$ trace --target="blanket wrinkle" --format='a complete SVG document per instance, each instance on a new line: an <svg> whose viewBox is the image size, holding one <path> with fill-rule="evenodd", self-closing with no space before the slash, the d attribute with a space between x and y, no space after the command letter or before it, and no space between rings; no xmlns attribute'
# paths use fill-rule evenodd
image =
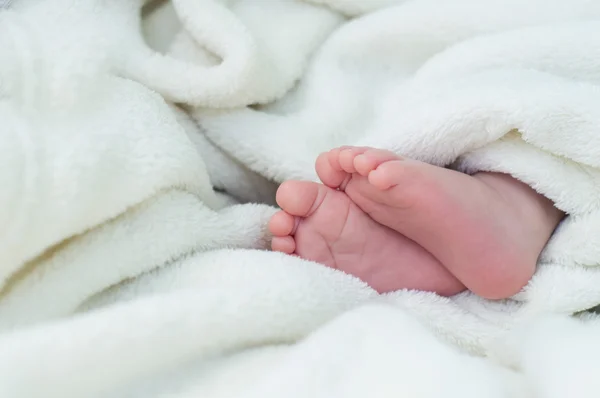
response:
<svg viewBox="0 0 600 398"><path fill-rule="evenodd" d="M181 30L181 25L176 12L171 2L159 0L147 2L142 9L141 14L142 19L141 24L142 34L149 47L162 54L166 53L169 49L174 39Z"/></svg>
<svg viewBox="0 0 600 398"><path fill-rule="evenodd" d="M456 396L545 398L598 395L600 388L592 372L598 365L598 315L586 311L600 304L600 250L594 237L600 234L598 71L600 3L587 0L127 0L21 0L0 11L0 312L0 396L13 398L266 397ZM314 157L335 145L380 146L409 157L472 174L481 171L505 172L526 183L568 214L541 254L537 274L523 290L508 300L488 301L466 292L447 299L428 292L402 291L380 295L355 277L298 258L268 251L270 236L265 225L273 214L276 184L291 178L315 180Z"/></svg>
<svg viewBox="0 0 600 398"><path fill-rule="evenodd" d="M6 396L54 396L61 392L68 396L80 396L87 391L90 395L116 388L124 380L150 375L154 372L199 356L205 358L236 349L254 346L270 342L289 343L335 316L374 296L375 292L356 279L349 281L345 275L304 261L291 261L278 253L223 250L205 253L187 259L175 267L158 271L166 274L164 279L150 277L150 284L142 283L137 287L155 294L119 304L113 308L106 307L67 320L0 335L0 351L6 354L0 361L0 368L4 370L20 361L19 372L3 373L0 391ZM261 264L248 261L250 253L266 258L280 258L284 262L289 261L289 266L283 268L274 262ZM219 288L219 282L227 282L237 291L246 291L247 297L243 306L238 301L238 297ZM57 357L67 344L82 355L67 357L51 366L47 362ZM280 276L278 285L273 285L270 280L257 278L265 266L273 273ZM294 312L283 311L273 318L268 310L274 301L280 302L283 308L295 308ZM55 353L40 359L33 354L50 342L56 342L49 347ZM120 350L125 354L119 361L119 366L110 366ZM148 350L147 341L156 342L159 349ZM67 379L76 370L81 376L72 382ZM245 332L244 340L239 340L237 331L242 326ZM93 368L80 368L82 361L95 364ZM173 292L173 278L180 282L180 287ZM37 382L21 383L21 376ZM324 304L316 310L314 303ZM248 306L256 308L250 312L246 310ZM230 264L223 268L223 259ZM219 314L217 319L211 314Z"/></svg>
<svg viewBox="0 0 600 398"><path fill-rule="evenodd" d="M399 84L398 79L444 49L480 33L492 33L506 25L517 28L531 23L531 15L541 19L542 23L586 19L598 16L600 9L588 2L580 2L567 10L562 2L553 2L537 9L529 3L525 14L530 17L521 19L514 17L524 15L521 11L516 14L510 6L521 8L521 3L498 3L486 4L464 0L457 3L471 10L479 11L478 18L461 19L463 15L456 3L436 4L435 8L428 2L412 2L355 20L336 31L324 45L301 84L305 85L303 105L288 123L280 118L242 111L234 112L229 116L220 115L203 117L201 110L195 112L201 124L207 127L209 137L227 151L240 157L256 171L271 176L278 172L278 179L297 177L301 170L287 169L288 175L279 177L284 172L268 170L268 162L258 163L253 155L268 148L277 148L277 152L269 155L280 159L276 162L287 168L293 154L281 151L282 146L268 145L266 141L275 139L296 141L289 148L304 144L308 133L315 149L305 155L312 159L328 147L356 142L370 124L368 120L373 104L390 102L377 99ZM455 32L457 21L464 25L464 34L449 39L445 25L452 25ZM248 134L240 127L254 125L260 134L250 141L241 139ZM461 53L451 58L469 62L477 57L477 53L466 55ZM297 167L305 171L303 177L313 179L312 168ZM396 95L411 102L414 92ZM482 25L480 17L484 17L491 23ZM439 69L447 67L442 56ZM433 83L420 93L436 88ZM433 12L438 21L430 24ZM294 163L303 161L296 153ZM353 101L338 101L349 96ZM388 30L383 34L378 34L384 27ZM405 85L400 83L399 90L403 90ZM439 28L425 30L432 25ZM569 65L581 65L571 61ZM376 61L377 68L370 66ZM390 67L381 67L389 62ZM387 40L380 40L384 34ZM375 51L373 56L365 55ZM396 107L390 112L398 112ZM347 72L340 76L339 71Z"/></svg>
<svg viewBox="0 0 600 398"><path fill-rule="evenodd" d="M374 0L367 2L352 0L309 0L308 2L329 7L349 17L356 17L381 9L406 2L408 0Z"/></svg>
<svg viewBox="0 0 600 398"><path fill-rule="evenodd" d="M231 10L216 0L174 0L173 5L188 34L203 48L222 61L217 66L203 67L183 62L171 56L161 56L140 43L132 56L120 67L123 74L130 77L159 92L170 101L210 107L237 107L255 103L266 103L280 97L288 91L299 76L306 58L319 43L340 21L340 17L324 9L311 7L292 0L248 0L236 3ZM279 36L270 36L268 40L256 41L264 37L265 28L279 31ZM295 53L282 52L282 46L288 47L291 41L295 45ZM261 11L267 1L272 14L267 16ZM308 23L318 22L316 27ZM291 23L297 29L289 29Z"/></svg>
<svg viewBox="0 0 600 398"><path fill-rule="evenodd" d="M76 118L40 111L21 111L9 101L0 105L1 119L9 121L5 135L8 143L15 139L26 144L0 147L4 159L13 160L10 168L3 168L2 174L11 174L16 170L23 170L20 181L14 181L2 194L18 205L4 207L2 219L13 219L7 226L12 239L2 242L2 263L16 267L34 258L48 248L71 236L77 235L119 214L168 186L185 188L203 198L210 205L217 202L209 185L204 165L171 115L165 112L164 105L157 96L146 91L134 83L113 78L97 79L103 83L104 92L96 91L97 96L88 104L81 103L70 109L87 116ZM3 267L1 271L3 280L16 269ZM127 132L128 140L124 140L121 132ZM99 161L105 162L102 168L96 167ZM165 144L171 149L168 153L163 150ZM13 177L3 177L2 181L10 181Z"/></svg>
<svg viewBox="0 0 600 398"><path fill-rule="evenodd" d="M307 135L298 131L314 132L311 137L315 143L328 138L341 130L349 131L337 142L346 144L355 140L364 132L362 118L367 117L372 103L369 93L375 98L397 82L399 74L411 72L430 57L459 42L482 33L490 33L500 30L504 27L513 28L530 25L533 16L542 23L596 18L600 12L596 5L586 1L577 2L567 9L562 2L528 2L524 11L514 12L514 7L523 8L521 2L489 3L465 0L458 2L446 2L433 6L430 1L412 2L355 20L336 31L324 45L301 84L306 85L303 110L299 112L294 124L303 126L297 129L255 114L245 114L248 120L228 119L218 125L210 138L229 151L251 153L264 146L262 142L241 140L240 123L256 125L262 141L281 135L281 130L289 131L286 139L304 139ZM449 37L444 26L449 25L456 31L458 22L465 33L455 37ZM322 128L323 114L339 120L326 130ZM478 16L464 21L462 10L466 8ZM460 54L456 59L469 61L478 58L476 54L467 56ZM371 68L371 62L381 66L384 59L391 64L388 68ZM342 79L333 74L341 70L346 72ZM229 120L235 128L222 127ZM287 153L278 162L284 164ZM431 23L432 12L437 20ZM378 34L384 27L388 29L382 34ZM490 23L481 23L483 17ZM252 146L246 150L239 146ZM350 96L354 101L343 100ZM372 88L366 89L365 81ZM384 34L387 40L380 40ZM371 23L375 18L378 23ZM321 87L328 87L327 92ZM204 120L203 124L212 122ZM437 29L429 29L433 25Z"/></svg>
<svg viewBox="0 0 600 398"><path fill-rule="evenodd" d="M0 329L12 328L72 314L80 304L109 287L157 268L186 254L230 247L264 249L267 245L268 239L264 226L274 211L271 207L259 205L241 206L231 206L216 212L199 203L193 195L181 192L168 192L153 198L122 216L70 241L68 246L50 256L41 258L28 266L30 272L19 279L10 289L6 298L0 302ZM57 295L64 280L78 280L78 288L61 292ZM110 259L112 266L106 271L106 250L113 254ZM161 245L147 245L154 240L163 241Z"/></svg>
<svg viewBox="0 0 600 398"><path fill-rule="evenodd" d="M236 198L241 202L264 203L274 205L276 186L273 182L250 170L209 141L196 122L181 108L174 106L171 107L179 122L184 128L188 136L205 162L210 180L214 188L222 191Z"/></svg>
<svg viewBox="0 0 600 398"><path fill-rule="evenodd" d="M501 378L496 377L495 366L478 358L466 357L468 366L453 369L452 364L460 354L451 347L431 338L424 326L406 314L384 305L368 305L342 315L298 345L285 361L256 388L240 396L245 397L276 396L282 393L291 397L325 397L330 396L361 397L373 394L377 396L391 396L390 391L405 391L408 396L493 397L503 397L514 391L521 396L522 382L518 375L503 370ZM406 333L419 337L408 340L395 338ZM408 361L398 365L398 357L409 357ZM431 374L438 375L438 382L430 383ZM305 366L316 359L320 359L312 366ZM373 366L383 361L383 366ZM425 354L429 360L421 360ZM447 384L444 379L453 380Z"/></svg>

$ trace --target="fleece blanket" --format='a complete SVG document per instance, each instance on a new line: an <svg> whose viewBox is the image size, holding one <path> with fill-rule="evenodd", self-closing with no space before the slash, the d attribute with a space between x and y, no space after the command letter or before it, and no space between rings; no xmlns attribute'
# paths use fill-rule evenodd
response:
<svg viewBox="0 0 600 398"><path fill-rule="evenodd" d="M593 370L600 366L600 321L593 309L600 304L600 133L600 3L586 0L209 0L16 0L0 2L0 395L7 398L70 397L540 397L597 397L600 384ZM486 301L466 292L448 299L424 292L404 291L381 295L351 276L293 257L270 252L266 223L275 210L273 199L277 183L293 178L314 180L313 161L319 153L334 146L355 144L387 148L402 155L467 172L497 171L511 174L554 201L567 215L541 256L537 273L526 288L508 301Z"/></svg>

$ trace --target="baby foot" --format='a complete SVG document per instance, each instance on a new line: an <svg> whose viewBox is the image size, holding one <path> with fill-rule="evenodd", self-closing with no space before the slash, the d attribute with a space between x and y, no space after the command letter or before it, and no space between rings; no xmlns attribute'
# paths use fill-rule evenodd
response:
<svg viewBox="0 0 600 398"><path fill-rule="evenodd" d="M269 227L274 236L272 243L273 250L291 254L335 268L360 278L381 293L398 290L403 288L437 292L444 295L452 295L464 290L464 286L455 278L429 253L417 244L391 229L375 221L355 204L345 193L316 183L299 181L288 181L281 185L277 193L277 203L284 210L274 215L270 222Z"/></svg>
<svg viewBox="0 0 600 398"><path fill-rule="evenodd" d="M413 240L432 254L459 280L470 290L481 296L492 299L507 298L520 291L533 275L539 255L563 215L550 201L526 185L507 175L492 173L479 173L473 176L399 157L391 152L366 148L337 148L318 159L317 172L325 185L343 190L354 203L374 220Z"/></svg>

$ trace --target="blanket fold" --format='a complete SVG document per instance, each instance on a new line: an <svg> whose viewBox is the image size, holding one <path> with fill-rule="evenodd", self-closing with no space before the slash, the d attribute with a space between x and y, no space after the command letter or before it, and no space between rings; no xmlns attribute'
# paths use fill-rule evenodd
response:
<svg viewBox="0 0 600 398"><path fill-rule="evenodd" d="M123 73L162 93L168 100L201 106L220 107L237 107L255 103L267 103L285 94L299 77L307 57L332 29L342 21L340 17L324 9L316 8L296 1L267 0L247 0L232 4L231 9L218 0L204 0L200 2L189 0L177 0L172 3L188 35L179 36L178 48L187 48L185 61L199 58L207 63L198 65L181 61L169 56L161 56L139 43L134 54L122 65ZM267 15L261 11L261 7L268 7L271 12ZM284 50L291 46L295 47L293 53ZM194 52L195 43L201 47Z"/></svg>
<svg viewBox="0 0 600 398"><path fill-rule="evenodd" d="M278 253L235 251L226 250L212 252L190 257L153 275L149 274L115 291L97 297L85 304L86 309L101 308L76 318L0 335L0 350L5 354L1 360L0 367L6 370L19 364L1 377L0 390L4 395L30 397L53 395L79 396L110 392L127 380L151 376L157 372L195 358L207 358L234 350L277 341L282 344L290 343L337 315L375 296L375 292L357 280L307 262L292 262L285 268L268 259L285 259ZM66 357L53 367L48 364L64 350L77 350L79 355ZM220 288L223 283L245 295L244 303ZM273 275L278 275L278 284L272 285L271 280L259 278L266 266ZM295 308L274 318L268 310L276 303L280 309ZM305 300L307 294L317 303L327 303L317 310ZM43 361L34 354L41 350L48 353ZM160 349L148 349L148 341L155 342ZM79 380L68 380L73 372L80 374ZM105 308L107 304L116 301L122 302L113 308ZM253 261L257 255L265 258L263 264ZM238 330L244 328L244 338L240 341ZM93 367L86 367L84 363L94 363ZM116 368L114 360L121 357ZM23 383L24 379L36 381Z"/></svg>
<svg viewBox="0 0 600 398"><path fill-rule="evenodd" d="M596 236L600 235L600 119L599 104L600 3L587 0L177 0L152 2L136 0L16 0L8 6L0 1L0 302L0 396L14 398L61 397L272 397L390 396L530 397L597 396L600 388L589 371L598 367L598 317L588 310L600 305L600 251ZM389 149L401 155L467 173L492 171L510 174L552 200L567 215L540 256L537 273L524 290L506 301L487 301L467 292L446 299L427 292L399 291L382 296L352 276L295 257L269 252L268 220L274 213L276 184L291 178L316 180L313 164L319 153L339 145L367 145ZM586 365L580 374L574 363Z"/></svg>

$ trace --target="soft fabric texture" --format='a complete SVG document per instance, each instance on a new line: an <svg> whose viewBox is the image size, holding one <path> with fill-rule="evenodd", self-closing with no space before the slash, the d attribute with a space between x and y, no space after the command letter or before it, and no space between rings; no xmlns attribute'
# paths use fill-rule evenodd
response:
<svg viewBox="0 0 600 398"><path fill-rule="evenodd" d="M590 309L600 304L600 191L600 90L600 3L586 0L180 0L147 2L128 0L20 0L0 3L0 58L0 284L0 396L14 398L61 397L399 397L597 397L600 385L593 372L600 364L600 321ZM528 286L511 300L487 301L466 293L447 299L431 293L403 291L381 296L353 277L301 259L270 252L266 223L272 214L276 184L290 178L316 179L313 164L318 153L337 145L371 145L434 164L472 173L485 170L509 173L554 201L567 215L542 255L538 271Z"/></svg>

